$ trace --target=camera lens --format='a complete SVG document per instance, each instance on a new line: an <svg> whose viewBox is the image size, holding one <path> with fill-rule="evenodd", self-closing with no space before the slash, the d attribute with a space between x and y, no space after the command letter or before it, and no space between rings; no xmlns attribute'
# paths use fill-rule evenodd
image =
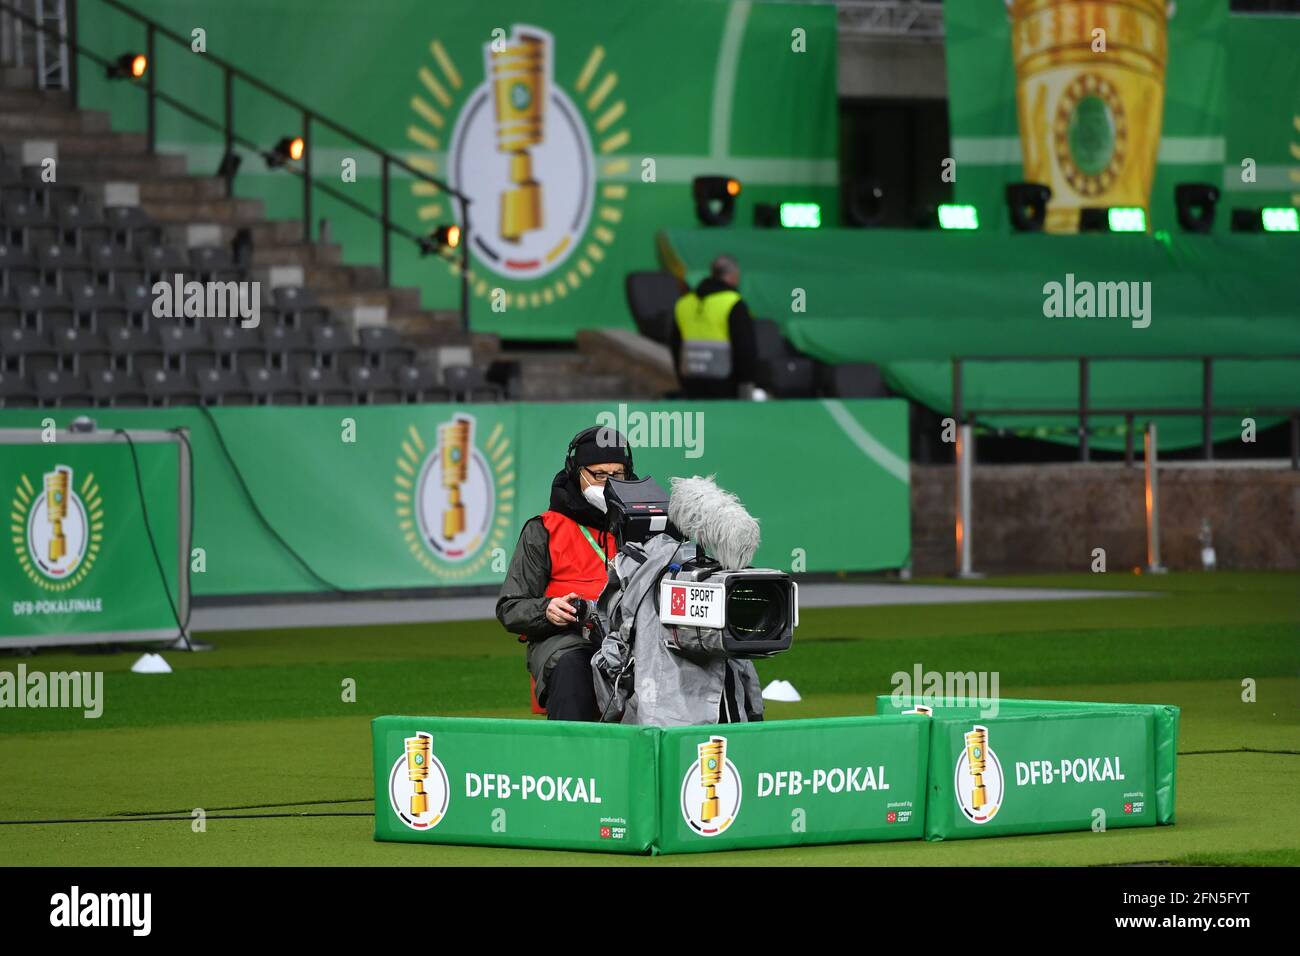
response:
<svg viewBox="0 0 1300 956"><path fill-rule="evenodd" d="M776 640L780 638L787 622L786 603L786 589L782 582L772 581L747 581L738 583L730 589L727 597L726 614L727 627L736 639L754 642Z"/></svg>

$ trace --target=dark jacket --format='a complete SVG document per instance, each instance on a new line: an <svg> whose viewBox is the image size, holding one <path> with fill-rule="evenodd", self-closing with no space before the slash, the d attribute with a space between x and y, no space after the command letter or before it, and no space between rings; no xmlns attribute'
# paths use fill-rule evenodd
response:
<svg viewBox="0 0 1300 956"><path fill-rule="evenodd" d="M752 317L742 297L729 312L728 323L732 354L732 370L730 381L733 385L743 382L754 382L755 347ZM702 280L694 290L701 299L712 293L735 290L730 285L710 276ZM681 347L680 331L674 316L671 326L670 348L674 366L678 363Z"/></svg>
<svg viewBox="0 0 1300 956"><path fill-rule="evenodd" d="M496 617L509 632L525 636L531 643L574 628L550 623L545 616L546 607L552 598L543 595L551 579L549 536L541 519L539 515L525 522L496 605ZM550 508L590 528L607 529L607 516L582 497L574 481L562 470L553 478ZM609 532L601 530L602 536Z"/></svg>

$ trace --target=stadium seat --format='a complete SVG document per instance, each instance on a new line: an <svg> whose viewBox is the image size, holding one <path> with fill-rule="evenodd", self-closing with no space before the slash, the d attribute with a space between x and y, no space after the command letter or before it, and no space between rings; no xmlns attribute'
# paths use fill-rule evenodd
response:
<svg viewBox="0 0 1300 956"><path fill-rule="evenodd" d="M199 393L190 376L185 373L162 368L157 368L144 372L140 377L151 406L169 406L198 403Z"/></svg>
<svg viewBox="0 0 1300 956"><path fill-rule="evenodd" d="M203 246L189 250L190 271L202 281L227 281L240 279L241 272L235 265L230 251L220 246Z"/></svg>
<svg viewBox="0 0 1300 956"><path fill-rule="evenodd" d="M252 405L253 397L238 372L212 367L192 374L199 402L204 405Z"/></svg>
<svg viewBox="0 0 1300 956"><path fill-rule="evenodd" d="M18 325L11 325L0 331L0 360L6 370L28 376L57 367L57 355L47 338L33 327Z"/></svg>
<svg viewBox="0 0 1300 956"><path fill-rule="evenodd" d="M35 248L35 259L44 283L60 289L69 289L73 284L91 279L91 271L85 255L75 247L56 242L43 243Z"/></svg>
<svg viewBox="0 0 1300 956"><path fill-rule="evenodd" d="M246 389L256 405L295 405L302 404L301 392L296 388L284 372L265 368L244 369L241 374Z"/></svg>
<svg viewBox="0 0 1300 956"><path fill-rule="evenodd" d="M329 310L318 303L313 294L307 288L286 286L274 290L271 304L281 315L283 324L297 328L301 328L328 320Z"/></svg>
<svg viewBox="0 0 1300 956"><path fill-rule="evenodd" d="M360 364L359 356L362 351L354 346L347 332L339 326L331 323L314 326L309 333L309 337L314 363L317 367L334 369L347 368Z"/></svg>
<svg viewBox="0 0 1300 956"><path fill-rule="evenodd" d="M482 370L474 366L450 365L443 369L444 384L454 400L467 401L502 401L503 393L499 386L487 381Z"/></svg>
<svg viewBox="0 0 1300 956"><path fill-rule="evenodd" d="M776 323L767 319L754 319L753 324L755 347L755 383L778 397L812 397L815 393L815 368L812 360L798 355L788 347Z"/></svg>
<svg viewBox="0 0 1300 956"><path fill-rule="evenodd" d="M451 397L449 390L438 384L436 373L432 369L422 366L409 365L397 370L395 376L396 384L405 402L412 403L437 402L449 401Z"/></svg>
<svg viewBox="0 0 1300 956"><path fill-rule="evenodd" d="M138 407L148 404L148 398L138 376L110 368L105 368L91 373L88 377L88 385L92 403L99 407Z"/></svg>
<svg viewBox="0 0 1300 956"><path fill-rule="evenodd" d="M218 367L229 370L238 370L265 367L265 349L258 329L245 329L235 321L212 326L209 331L209 342L211 348L216 355Z"/></svg>
<svg viewBox="0 0 1300 956"><path fill-rule="evenodd" d="M17 372L9 371L0 366L0 407L7 408L27 408L34 407L37 403L34 388L24 375Z"/></svg>
<svg viewBox="0 0 1300 956"><path fill-rule="evenodd" d="M395 330L386 326L369 326L359 330L357 338L365 363L374 367L393 368L412 364L416 358L414 350L402 344L401 339Z"/></svg>
<svg viewBox="0 0 1300 956"><path fill-rule="evenodd" d="M168 245L151 243L135 247L138 266L145 274L147 283L151 286L158 281L164 281L171 285L176 274L182 275L184 282L194 278L190 273L189 260L184 251Z"/></svg>
<svg viewBox="0 0 1300 956"><path fill-rule="evenodd" d="M162 361L161 351L154 337L139 327L127 324L107 330L104 336L104 340L113 360L112 364L115 369L125 372L139 372L161 367Z"/></svg>
<svg viewBox="0 0 1300 956"><path fill-rule="evenodd" d="M69 322L73 313L71 297L52 287L36 284L29 284L17 289L18 306L22 314L32 320L35 327L45 329L48 322L57 321L60 316Z"/></svg>
<svg viewBox="0 0 1300 956"><path fill-rule="evenodd" d="M29 200L10 200L0 207L0 220L3 224L9 241L24 248L31 248L30 237L35 230L54 230L55 221L49 212L41 206Z"/></svg>
<svg viewBox="0 0 1300 956"><path fill-rule="evenodd" d="M83 406L92 404L92 398L86 377L78 373L57 369L49 369L32 377L37 399L41 407L70 407Z"/></svg>
<svg viewBox="0 0 1300 956"><path fill-rule="evenodd" d="M216 362L215 354L208 346L207 336L196 324L164 319L158 321L156 331L158 346L162 356L163 367L174 372L191 372L214 366Z"/></svg>
<svg viewBox="0 0 1300 956"><path fill-rule="evenodd" d="M294 377L303 395L305 404L322 405L338 405L351 403L353 397L352 392L336 372L315 367L298 368Z"/></svg>
<svg viewBox="0 0 1300 956"><path fill-rule="evenodd" d="M91 244L86 250L87 263L94 274L95 281L102 285L117 287L118 273L140 273L140 281L143 282L143 270L134 254L129 250L115 244L107 239L102 239Z"/></svg>
<svg viewBox="0 0 1300 956"><path fill-rule="evenodd" d="M52 347L57 354L64 369L83 374L107 367L110 363L110 355L104 342L100 335L90 330L72 325L49 331L49 339Z"/></svg>
<svg viewBox="0 0 1300 956"><path fill-rule="evenodd" d="M85 327L98 330L109 325L113 318L125 318L126 312L124 297L120 291L101 286L92 281L78 283L70 290L73 308L77 322Z"/></svg>
<svg viewBox="0 0 1300 956"><path fill-rule="evenodd" d="M266 356L266 367L282 370L287 370L297 364L308 360L312 354L312 348L307 334L290 326L261 324L257 330Z"/></svg>
<svg viewBox="0 0 1300 956"><path fill-rule="evenodd" d="M57 216L61 242L83 251L107 239L109 231L103 220L102 212L98 207L90 203L76 200L58 205Z"/></svg>
<svg viewBox="0 0 1300 956"><path fill-rule="evenodd" d="M652 340L666 345L670 343L675 303L686 290L681 283L673 274L663 271L629 273L625 280L625 289L628 305L640 334Z"/></svg>
<svg viewBox="0 0 1300 956"><path fill-rule="evenodd" d="M395 382L391 372L385 369L375 369L364 365L347 369L345 379L353 394L355 401L359 404L379 404L400 403L402 399L402 392Z"/></svg>
<svg viewBox="0 0 1300 956"><path fill-rule="evenodd" d="M30 252L16 245L6 242L0 241L0 291L9 292L25 284L39 282L39 272L34 258Z"/></svg>
<svg viewBox="0 0 1300 956"><path fill-rule="evenodd" d="M113 206L105 209L104 220L113 242L124 247L133 249L138 245L159 244L162 230L152 223L140 208L133 206Z"/></svg>

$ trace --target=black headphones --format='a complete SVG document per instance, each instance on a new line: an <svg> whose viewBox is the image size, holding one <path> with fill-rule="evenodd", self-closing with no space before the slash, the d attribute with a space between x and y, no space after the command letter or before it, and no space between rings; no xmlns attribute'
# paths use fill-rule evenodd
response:
<svg viewBox="0 0 1300 956"><path fill-rule="evenodd" d="M564 470L571 478L576 472L576 463L575 459L577 447L584 442L587 437L607 429L619 435L622 440L621 447L626 451L627 459L628 478L633 478L635 474L632 450L625 437L609 426L592 426L578 433L569 444L566 454Z"/></svg>

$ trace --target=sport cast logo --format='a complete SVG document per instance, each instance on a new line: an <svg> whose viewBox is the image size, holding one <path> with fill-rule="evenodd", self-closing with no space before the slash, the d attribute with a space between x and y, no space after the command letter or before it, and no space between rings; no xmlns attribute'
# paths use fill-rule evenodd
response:
<svg viewBox="0 0 1300 956"><path fill-rule="evenodd" d="M968 820L976 824L988 823L996 814L1002 803L1004 792L1004 779L1001 764L988 742L988 727L975 725L964 736L965 745L957 761L954 779L954 792L958 803Z"/></svg>
<svg viewBox="0 0 1300 956"><path fill-rule="evenodd" d="M691 829L702 836L713 837L725 832L735 820L740 810L742 795L741 778L735 766L726 756L727 738L715 735L698 745L698 759L686 771L681 788L681 810L683 818Z"/></svg>
<svg viewBox="0 0 1300 956"><path fill-rule="evenodd" d="M449 803L450 785L446 770L432 750L432 736L424 731L404 739L404 752L395 762L390 772L388 790L393 811L407 827L417 830L430 830L445 817Z"/></svg>
<svg viewBox="0 0 1300 956"><path fill-rule="evenodd" d="M88 473L82 481L79 494L74 479L73 469L64 465L56 465L53 470L43 475L39 490L26 474L21 475L11 505L11 533L17 559L29 579L48 591L66 591L80 583L89 572L102 546L104 523L103 503L99 487L92 474Z"/></svg>

